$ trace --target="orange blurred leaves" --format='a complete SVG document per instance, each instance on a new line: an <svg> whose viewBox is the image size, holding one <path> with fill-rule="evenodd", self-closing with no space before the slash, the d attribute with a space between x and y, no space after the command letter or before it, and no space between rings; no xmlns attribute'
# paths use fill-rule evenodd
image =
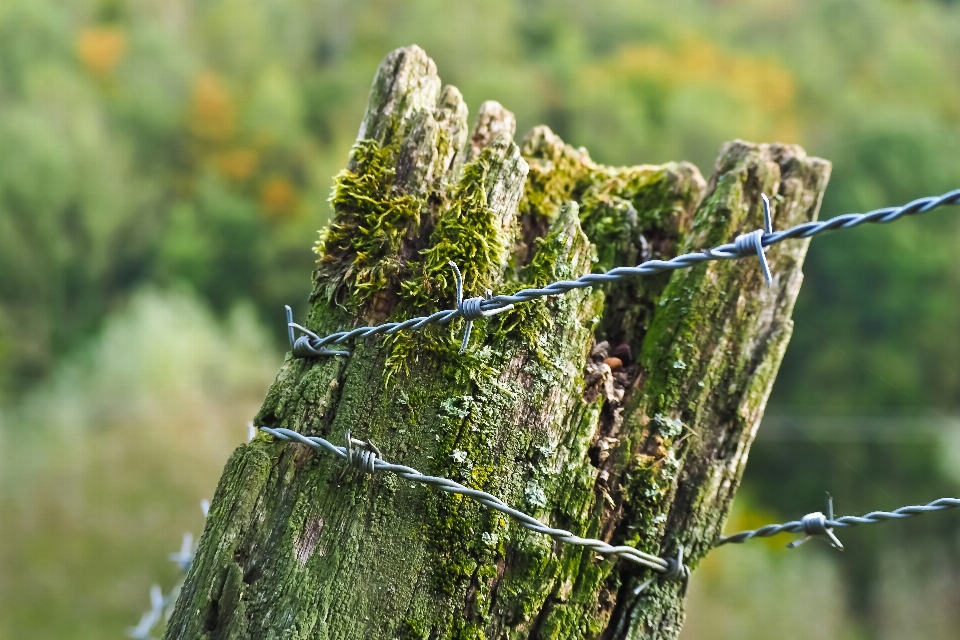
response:
<svg viewBox="0 0 960 640"><path fill-rule="evenodd" d="M297 190L289 180L281 176L273 176L265 181L260 191L260 204L269 218L284 218L292 214L295 210L298 199Z"/></svg>
<svg viewBox="0 0 960 640"><path fill-rule="evenodd" d="M189 123L191 132L198 138L212 142L227 140L235 133L236 124L235 107L221 80L213 73L207 72L199 75L194 84Z"/></svg>
<svg viewBox="0 0 960 640"><path fill-rule="evenodd" d="M626 47L608 59L585 70L583 78L585 86L621 86L625 83L640 81L652 82L669 90L688 88L704 88L726 96L756 114L763 114L766 121L762 131L749 131L753 135L764 137L770 135L788 143L796 138L796 120L792 110L796 94L796 82L790 71L772 58L725 51L699 36L687 36L673 48L660 45L642 45Z"/></svg>
<svg viewBox="0 0 960 640"><path fill-rule="evenodd" d="M104 78L110 76L121 59L126 48L126 35L116 28L96 27L84 29L80 34L77 41L77 52L80 59L86 69L99 77Z"/></svg>
<svg viewBox="0 0 960 640"><path fill-rule="evenodd" d="M218 154L214 159L215 164L220 173L229 178L236 180L243 180L252 176L256 170L259 162L259 158L257 152L251 149L237 148Z"/></svg>

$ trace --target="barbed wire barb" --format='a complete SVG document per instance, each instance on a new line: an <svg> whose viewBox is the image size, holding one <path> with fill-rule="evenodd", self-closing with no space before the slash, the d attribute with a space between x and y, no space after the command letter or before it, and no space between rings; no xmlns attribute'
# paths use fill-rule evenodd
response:
<svg viewBox="0 0 960 640"><path fill-rule="evenodd" d="M151 608L142 615L141 619L137 625L127 630L127 636L135 640L152 640L151 633L153 629L159 622L163 614L164 607L166 606L165 599L159 585L152 585L150 592Z"/></svg>
<svg viewBox="0 0 960 640"><path fill-rule="evenodd" d="M760 229L738 236L733 243L739 256L747 256L753 253L757 255L761 266L761 270L767 285L772 287L772 277L765 253L763 241L764 236L773 233L772 220L768 197L761 192L762 205L764 220L764 229Z"/></svg>
<svg viewBox="0 0 960 640"><path fill-rule="evenodd" d="M821 512L814 512L806 515L801 518L802 530L805 535L803 537L793 541L786 546L791 549L798 547L815 536L825 536L829 539L831 546L839 550L843 551L843 545L835 535L832 530L833 529L826 524L834 519L833 498L827 493L828 507L828 511L826 516Z"/></svg>
<svg viewBox="0 0 960 640"><path fill-rule="evenodd" d="M193 535L189 532L185 532L183 536L181 549L177 552L171 553L169 555L170 560L176 563L182 571L187 571L192 563L195 552L193 542Z"/></svg>
<svg viewBox="0 0 960 640"><path fill-rule="evenodd" d="M186 576L192 565L196 556L196 549L192 533L184 532L180 551L169 554L169 559L177 564L181 571L181 576L176 585L165 596L159 585L152 585L150 592L151 608L141 616L139 623L134 627L127 628L127 637L136 640L155 640L151 633L161 620L167 621L170 617ZM209 500L203 499L199 503L205 519L208 515L210 506Z"/></svg>
<svg viewBox="0 0 960 640"><path fill-rule="evenodd" d="M686 582L689 578L691 573L689 567L683 563L684 550L684 546L680 544L676 557L666 559L668 566L667 570L658 576L656 575L650 577L633 590L633 595L638 596L651 584L658 579L662 581L682 581Z"/></svg>
<svg viewBox="0 0 960 640"><path fill-rule="evenodd" d="M884 511L876 511L860 516L844 516L837 518L823 518L822 525L824 529L844 528L910 518L923 514L948 510L960 507L960 498L942 498L924 505L915 505L902 507L890 512ZM733 543L739 544L754 538L764 538L784 533L807 533L809 527L819 527L820 523L811 526L812 516L824 514L815 513L804 516L808 523L804 523L804 519L780 524L767 525L758 529L743 531L729 536L721 537L718 541L716 546ZM816 533L807 535L819 535Z"/></svg>
<svg viewBox="0 0 960 640"><path fill-rule="evenodd" d="M292 353L296 355L298 351L298 342L311 339L320 340L319 336L302 326L293 322L292 311L290 305L285 305L287 324L289 345ZM317 356L350 356L352 352L346 351L332 350L318 347L315 351ZM294 335L294 329L300 330L306 335L296 339Z"/></svg>
<svg viewBox="0 0 960 640"><path fill-rule="evenodd" d="M465 320L464 334L458 354L465 352L468 345L474 321L479 318L491 316L514 308L513 303L485 311L481 308L482 303L493 298L491 289L486 289L486 297L475 297L464 300L463 295L464 282L460 269L454 261L447 262L454 270L456 285L456 293L457 311Z"/></svg>

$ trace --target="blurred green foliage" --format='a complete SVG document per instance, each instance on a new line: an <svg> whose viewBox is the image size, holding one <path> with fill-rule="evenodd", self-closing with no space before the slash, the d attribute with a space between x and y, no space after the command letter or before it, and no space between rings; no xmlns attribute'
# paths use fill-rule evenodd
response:
<svg viewBox="0 0 960 640"><path fill-rule="evenodd" d="M344 164L378 60L391 48L416 41L437 60L443 79L460 87L471 106L495 98L517 113L521 133L542 121L604 163L623 164L689 159L708 173L719 143L732 138L797 142L836 165L823 215L893 204L957 186L955 150L960 142L960 20L954 3L830 0L632 2L628 0L439 2L252 0L6 0L0 8L0 306L0 380L7 396L37 380L141 284L186 282L221 313L237 300L253 300L262 319L278 326L282 303L302 301L308 285L313 235L327 217L331 176ZM866 407L905 402L948 406L958 400L957 340L945 354L937 327L956 324L960 307L944 285L957 285L957 217L942 213L920 223L816 242L798 316L843 343L855 359L821 348L793 349L788 401L817 404L856 385ZM900 390L895 393L855 371L857 358L886 371Z"/></svg>
<svg viewBox="0 0 960 640"><path fill-rule="evenodd" d="M19 405L0 416L0 620L0 638L122 638L147 607L150 584L160 584L166 593L173 585L177 571L167 554L177 550L184 530L200 535L204 523L198 501L211 498L225 459L247 436L246 421L255 411L281 360L249 306L235 307L223 322L217 322L204 303L183 292L161 293L147 289L134 295L126 307L106 320L99 336L59 364L55 373Z"/></svg>
<svg viewBox="0 0 960 640"><path fill-rule="evenodd" d="M346 163L376 66L387 50L416 42L437 61L442 79L459 87L474 112L483 100L496 99L517 114L519 135L542 122L604 164L632 164L691 159L708 175L718 148L727 139L794 142L835 164L821 217L897 204L960 187L960 4L934 0L459 0L5 0L0 3L0 402L4 442L0 529L10 551L0 552L0 637L99 637L120 632L119 618L138 614L121 585L133 585L140 600L168 549L152 537L140 548L123 545L142 531L125 519L104 524L89 515L63 520L77 504L55 495L56 470L78 441L121 443L75 463L102 472L144 433L166 429L166 414L200 429L225 401L242 422L261 398L284 339L281 305L305 303L317 230L326 222L332 177ZM958 414L960 390L960 214L947 209L915 220L820 238L811 244L795 333L768 411L788 415ZM836 446L812 435L790 446L760 438L748 470L740 513L788 519L822 507L823 489L833 490L844 513L925 501L956 491L959 479L940 439ZM945 515L936 524L903 526L924 541L922 559L905 533L857 533L839 565L818 560L806 570L751 550L747 564L768 579L799 586L822 579L847 602L830 609L813 637L901 637L922 606L940 608L924 619L924 638L957 637L957 584L933 576L937 597L902 561L958 568L955 518ZM721 625L692 620L688 638L763 637L770 615L746 605L759 591L736 581L736 567L721 558L705 569L707 589L693 592L703 611L740 611ZM200 481L178 491L124 490L116 478L86 499L119 505L145 500L190 518ZM182 467L185 448L154 447L139 465L147 484ZM191 384L157 387L158 377L103 373L135 360L166 363L164 371ZM234 382L218 378L221 328L232 346L253 340L248 363L227 357ZM124 593L89 592L103 606L64 594L87 574ZM229 448L223 441L196 458L209 488ZM798 622L823 605L822 597L795 602L763 594ZM173 551L187 517L166 517L156 533ZM70 560L46 553L62 520L61 534L77 541ZM98 569L88 545L120 548L110 569ZM183 335L163 331L151 317L191 323ZM139 414L123 408L139 398L162 399ZM150 339L178 358L143 350ZM247 328L232 330L240 307ZM158 562L142 566L148 545ZM42 443L47 435L59 443L49 453ZM855 620L841 620L848 603Z"/></svg>

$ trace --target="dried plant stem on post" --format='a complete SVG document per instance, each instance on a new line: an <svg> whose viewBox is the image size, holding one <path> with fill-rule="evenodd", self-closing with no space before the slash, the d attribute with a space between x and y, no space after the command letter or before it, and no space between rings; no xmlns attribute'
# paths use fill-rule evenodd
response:
<svg viewBox="0 0 960 640"><path fill-rule="evenodd" d="M791 241L768 251L774 286L766 288L756 261L718 263L539 300L476 323L467 351L458 355L463 321L355 343L351 358L287 359L265 401L257 422L341 442L345 431L376 444L387 459L494 494L552 526L660 555L673 555L682 544L693 568L719 534L792 327L789 318L799 287L806 241ZM795 147L726 144L709 185L689 163L619 168L601 166L541 126L515 145L513 116L497 103L485 103L471 132L458 90L441 86L434 64L418 47L392 52L381 65L348 167L336 178L333 221L322 237L307 325L319 334L450 308L456 298L450 260L463 270L466 296L502 293L730 240L761 225L760 193L774 194L774 223L783 226L815 218L830 166ZM166 638L672 638L680 632L684 584L657 581L637 596L636 588L651 575L640 567L527 531L506 517L461 496L440 493L387 474L365 475L303 445L281 442L263 434L236 451L224 471L196 557Z"/></svg>

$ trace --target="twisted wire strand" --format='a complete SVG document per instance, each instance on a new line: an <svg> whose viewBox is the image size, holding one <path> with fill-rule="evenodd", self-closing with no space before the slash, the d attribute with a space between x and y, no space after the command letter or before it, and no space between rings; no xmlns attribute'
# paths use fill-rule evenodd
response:
<svg viewBox="0 0 960 640"><path fill-rule="evenodd" d="M373 470L393 473L404 479L426 485L448 493L466 496L486 506L511 517L526 529L548 536L560 542L584 547L599 554L624 558L662 574L664 579L683 579L689 575L689 569L682 564L682 559L664 559L628 546L614 546L600 540L579 537L566 530L549 527L532 516L512 508L492 494L469 488L449 479L426 475L410 467L389 463L378 456L373 461ZM261 430L280 440L298 442L318 450L323 450L365 471L369 458L360 459L355 449L335 445L323 438L315 436L305 436L293 430L260 426ZM371 445L354 440L351 444Z"/></svg>
<svg viewBox="0 0 960 640"><path fill-rule="evenodd" d="M160 621L163 616L165 611L171 604L171 597L174 592L164 595L159 585L153 585L150 590L151 608L143 614L137 626L127 629L127 637L137 640L152 640L151 632Z"/></svg>
<svg viewBox="0 0 960 640"><path fill-rule="evenodd" d="M765 526L755 530L744 531L725 537L721 537L716 546L732 543L742 543L754 538L763 538L785 533L805 533L809 535L821 535L823 531L835 528L843 528L910 518L923 514L948 510L960 507L960 498L942 498L924 505L905 506L892 511L876 511L860 516L844 516L837 518L825 518L819 512L805 516L803 520Z"/></svg>
<svg viewBox="0 0 960 640"><path fill-rule="evenodd" d="M140 620L136 626L128 628L126 636L134 640L154 640L153 631L163 619L169 619L187 574L192 566L196 553L193 536L190 532L186 532L183 537L181 549L177 552L169 553L169 559L178 565L181 574L177 584L168 593L164 594L160 586L155 584L151 587L150 594L151 608L143 613ZM200 506L206 519L210 503L206 500L202 500Z"/></svg>
<svg viewBox="0 0 960 640"><path fill-rule="evenodd" d="M939 196L921 198L899 207L888 207L861 214L845 214L823 221L807 222L779 232L758 230L738 237L734 242L678 256L668 260L650 260L633 267L617 267L603 273L591 273L574 280L558 281L541 288L527 288L510 295L497 295L477 301L478 311L484 315L507 309L511 305L549 296L561 295L576 290L633 277L644 276L692 267L706 262L736 259L759 254L764 267L763 249L789 239L808 238L831 230L850 229L867 223L884 224L893 222L905 216L925 213L942 206L960 204L960 188ZM324 346L354 339L363 339L382 334L390 335L405 330L419 330L430 324L444 324L464 315L463 305L459 303L458 308L438 311L428 316L415 317L401 322L392 322L337 332L321 337L288 319L291 337L295 328L304 334L292 341L293 357L304 358L325 355L350 355L346 352L329 352ZM765 279L770 275L768 269L764 268Z"/></svg>

